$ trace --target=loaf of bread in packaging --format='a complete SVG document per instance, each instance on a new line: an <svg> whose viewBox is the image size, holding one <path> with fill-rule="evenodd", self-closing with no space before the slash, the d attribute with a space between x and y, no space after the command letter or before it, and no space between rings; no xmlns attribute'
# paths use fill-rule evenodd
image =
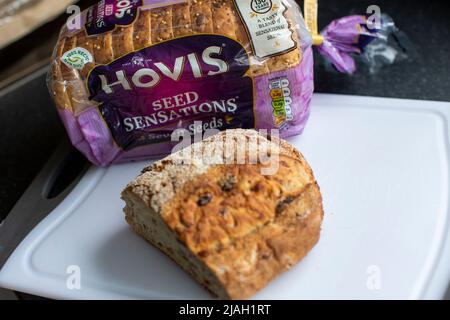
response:
<svg viewBox="0 0 450 320"><path fill-rule="evenodd" d="M179 37L197 34L212 34L223 35L239 42L246 50L249 55L250 67L250 72L254 77L294 67L300 63L302 54L297 33L292 26L294 24L288 9L284 14L291 26L292 37L296 44L295 48L283 54L263 59L259 59L253 56L252 45L247 31L234 2L229 0L185 0L180 3L149 9L143 7L139 8L139 14L136 20L128 26L117 26L113 31L88 37L84 29L64 35L59 39L55 51L55 55L50 74L50 83L51 91L58 107L71 110L74 114L78 114L93 104L89 99L89 95L85 87L86 79L89 73L95 66L107 64L124 55L151 45ZM87 64L80 70L68 68L60 59L65 52L78 47L83 48L92 54L93 61Z"/></svg>
<svg viewBox="0 0 450 320"><path fill-rule="evenodd" d="M185 130L194 135L195 122L202 122L203 130L212 129L225 130L238 128L249 129L277 129L283 138L302 133L309 116L309 107L314 87L313 76L312 39L306 27L298 4L293 0L103 0L70 19L62 29L54 51L48 75L48 86L71 142L79 150L95 165L102 166L142 159L163 157L170 153L173 146L172 134L178 130Z"/></svg>
<svg viewBox="0 0 450 320"><path fill-rule="evenodd" d="M126 219L136 232L175 261L198 282L221 299L240 299L249 298L279 274L291 268L307 254L319 239L323 214L321 193L311 169L301 154L288 143L275 137L268 139L251 130L228 130L185 149L182 154L176 153L145 168L140 175L126 187L121 196L126 203L125 209ZM250 164L248 160L255 152L255 148L250 146L250 141L256 142L257 149L270 150L272 161L257 161ZM243 164L233 164L228 160L226 151L230 148L242 156ZM268 163L277 164L276 170L264 176L262 168L267 168ZM213 152L206 159L199 156L204 151Z"/></svg>

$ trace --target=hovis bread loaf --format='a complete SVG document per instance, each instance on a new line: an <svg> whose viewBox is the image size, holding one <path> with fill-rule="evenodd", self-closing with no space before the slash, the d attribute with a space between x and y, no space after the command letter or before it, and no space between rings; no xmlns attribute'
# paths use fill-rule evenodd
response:
<svg viewBox="0 0 450 320"><path fill-rule="evenodd" d="M74 18L63 27L55 49L48 78L48 85L72 142L93 163L99 166L168 154L175 143L172 134L176 129L184 129L188 132L210 129L256 128L279 129L282 138L301 133L309 115L309 104L313 90L311 37L305 27L299 6L292 0L103 0Z"/></svg>

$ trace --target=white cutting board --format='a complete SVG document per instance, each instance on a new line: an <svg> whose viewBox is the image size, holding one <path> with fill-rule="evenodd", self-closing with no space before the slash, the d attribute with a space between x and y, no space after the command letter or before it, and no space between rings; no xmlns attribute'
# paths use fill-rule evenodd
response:
<svg viewBox="0 0 450 320"><path fill-rule="evenodd" d="M280 276L253 298L260 299L343 299L442 298L450 280L449 195L449 133L450 103L328 95L314 96L310 121L303 135L289 139L305 156L311 165L323 193L325 217L320 241L305 259L288 272ZM69 196L43 221L32 231L16 250L0 273L0 286L52 298L80 298L95 299L125 298L186 299L209 298L211 297L173 262L133 233L124 220L119 194L126 183L138 174L145 162L114 166L107 169L91 168ZM74 272L70 280L76 279L76 269L67 268L74 265L79 267L81 290L67 288L68 270Z"/></svg>

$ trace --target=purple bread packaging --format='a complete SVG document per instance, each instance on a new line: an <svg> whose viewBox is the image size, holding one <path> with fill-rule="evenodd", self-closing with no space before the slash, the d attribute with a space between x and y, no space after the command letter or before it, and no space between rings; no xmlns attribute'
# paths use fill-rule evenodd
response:
<svg viewBox="0 0 450 320"><path fill-rule="evenodd" d="M371 41L380 35L377 29L369 28L365 16L350 16L333 21L320 35L310 32L297 4L291 0L177 1L163 0L103 0L79 15L62 29L59 42L55 50L48 78L48 85L71 141L93 164L100 166L167 155L177 143L171 134L178 129L184 129L191 134L209 129L225 130L235 128L278 129L280 136L284 138L302 133L308 120L314 87L312 44L316 45L320 53L340 72L351 73L355 71L355 63L351 54L360 54Z"/></svg>

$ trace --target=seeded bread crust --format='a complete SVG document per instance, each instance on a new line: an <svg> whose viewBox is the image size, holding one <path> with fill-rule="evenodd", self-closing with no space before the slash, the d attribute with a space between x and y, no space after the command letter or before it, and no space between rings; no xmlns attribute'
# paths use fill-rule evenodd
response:
<svg viewBox="0 0 450 320"><path fill-rule="evenodd" d="M85 80L89 73L96 65L109 63L126 54L144 47L177 37L200 33L209 33L223 35L233 38L242 44L249 54L250 64L250 72L254 77L294 67L301 62L302 55L297 34L293 28L293 38L298 44L296 49L284 54L261 61L253 56L251 44L244 26L233 2L226 0L191 0L186 3L177 4L149 10L141 10L137 19L131 26L117 27L114 31L97 36L87 37L83 30L74 35L60 38L55 50L54 61L49 78L51 82L52 93L59 108L71 110L76 116L91 105L85 86ZM90 51L95 61L85 66L81 71L70 69L61 62L60 58L67 51L78 46ZM285 16L291 21L288 9Z"/></svg>
<svg viewBox="0 0 450 320"><path fill-rule="evenodd" d="M126 220L137 233L169 256L202 285L221 299L242 299L249 298L279 274L289 269L304 257L318 241L323 214L321 194L311 169L301 154L287 142L274 138L268 140L252 130L237 129L218 134L184 150L185 154L176 153L144 169L140 175L126 187L122 194L126 204L125 208ZM246 159L258 150L248 150L248 141L257 141L258 147L269 148L271 155L279 155L279 167L276 174L263 176L261 171L268 163L244 164L225 164L229 158L223 148L229 147L246 150ZM197 155L193 163L186 163L186 155L190 152L196 154L205 150L214 150L208 158L213 163L203 163Z"/></svg>

